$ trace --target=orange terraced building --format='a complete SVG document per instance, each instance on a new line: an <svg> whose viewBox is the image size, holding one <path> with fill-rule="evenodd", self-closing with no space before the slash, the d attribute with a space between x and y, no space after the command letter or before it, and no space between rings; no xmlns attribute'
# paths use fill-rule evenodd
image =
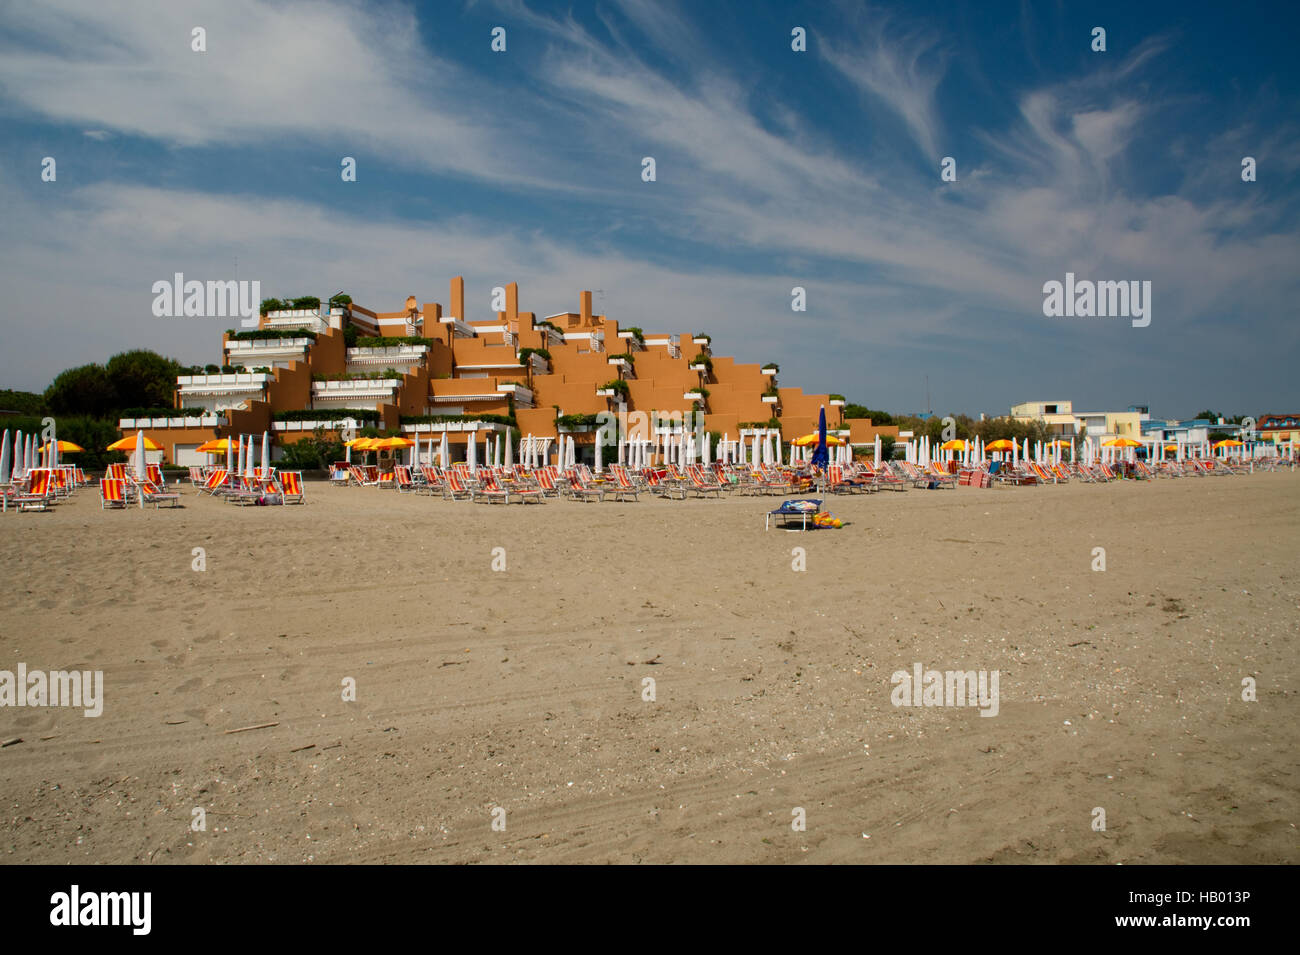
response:
<svg viewBox="0 0 1300 955"><path fill-rule="evenodd" d="M222 366L234 366L235 373L184 375L177 379L174 417L119 421L124 435L142 430L163 448L163 459L178 466L208 462L193 449L210 438L272 431L278 448L310 436L319 427L336 436L349 412L366 411L373 425L426 441L447 435L456 459L462 458L469 437L510 428L501 418L513 418L519 434L552 439L571 435L588 460L596 437L589 417L604 412L626 412L633 430L663 416L661 434L686 411L704 415L704 429L734 439L778 428L784 442L816 429L820 407L826 406L828 427L864 448L879 435L897 437L897 429L842 418L843 399L780 386L777 368L713 354L708 336L620 328L618 321L592 313L592 292L580 292L577 310L544 317L518 310L518 285L505 285L501 311L485 321L467 319L464 280L451 279L447 306L408 297L400 311L376 312L354 303L266 312L255 331L223 336Z"/></svg>

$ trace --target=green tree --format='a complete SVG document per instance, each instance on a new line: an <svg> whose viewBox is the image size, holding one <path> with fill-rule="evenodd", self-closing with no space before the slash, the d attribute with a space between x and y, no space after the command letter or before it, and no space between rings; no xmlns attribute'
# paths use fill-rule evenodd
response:
<svg viewBox="0 0 1300 955"><path fill-rule="evenodd" d="M842 410L844 420L852 418L869 418L875 426L888 426L895 423L893 418L889 413L872 410L863 405L856 403L846 403Z"/></svg>
<svg viewBox="0 0 1300 955"><path fill-rule="evenodd" d="M176 384L176 377L183 371L179 363L149 350L133 350L115 355L106 363L105 370L116 392L120 407L172 407Z"/></svg>
<svg viewBox="0 0 1300 955"><path fill-rule="evenodd" d="M44 396L46 405L56 415L71 415L82 414L99 418L108 417L119 405L119 399L113 382L104 367L93 363L66 370L58 375L47 389Z"/></svg>
<svg viewBox="0 0 1300 955"><path fill-rule="evenodd" d="M0 410L17 412L27 415L42 415L45 410L45 397L41 394L5 389L0 391Z"/></svg>

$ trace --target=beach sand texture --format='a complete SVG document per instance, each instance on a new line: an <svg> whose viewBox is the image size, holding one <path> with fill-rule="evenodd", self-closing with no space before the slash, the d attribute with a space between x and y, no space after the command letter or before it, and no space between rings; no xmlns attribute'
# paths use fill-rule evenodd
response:
<svg viewBox="0 0 1300 955"><path fill-rule="evenodd" d="M101 512L92 487L48 514L0 515L0 668L103 670L105 711L97 720L67 708L0 708L0 764L0 844L7 863L495 862L676 863L1297 863L1300 859L1296 632L1300 616L1300 473L1096 485L944 490L834 497L827 504L849 527L802 534L763 530L763 514L782 499L492 506L309 483L307 507L237 509L186 490L184 511ZM999 715L982 718L975 708L892 706L890 676L919 662L927 668L1000 671ZM1244 677L1257 679L1258 701L1241 700ZM806 572L792 570L793 547L806 548ZM1106 548L1106 571L1092 571L1094 547ZM191 831L194 808L206 810L206 831ZM505 548L506 570L492 571L494 547ZM807 831L792 830L794 808L806 811ZM1093 831L1094 807L1105 809L1106 831ZM341 699L347 677L356 680L356 702ZM206 571L192 570L196 547L205 548ZM505 831L492 829L494 808L504 808ZM655 680L655 701L642 699L645 677Z"/></svg>

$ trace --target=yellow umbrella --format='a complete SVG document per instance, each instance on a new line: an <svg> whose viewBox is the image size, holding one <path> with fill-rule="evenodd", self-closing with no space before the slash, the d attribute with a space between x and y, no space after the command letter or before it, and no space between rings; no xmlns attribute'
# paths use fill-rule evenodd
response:
<svg viewBox="0 0 1300 955"><path fill-rule="evenodd" d="M812 446L818 445L819 436L816 432L798 437L789 443L799 447ZM841 438L828 434L826 437L827 446L843 446L846 442Z"/></svg>
<svg viewBox="0 0 1300 955"><path fill-rule="evenodd" d="M57 440L57 448L60 453L67 452L80 452L85 449L72 442L64 440ZM49 442L40 449L46 453L48 453L53 442Z"/></svg>
<svg viewBox="0 0 1300 955"><path fill-rule="evenodd" d="M1103 447L1132 448L1143 447L1142 443L1133 439L1124 437L1126 438L1117 438L1107 442L1103 442Z"/></svg>
<svg viewBox="0 0 1300 955"><path fill-rule="evenodd" d="M985 446L985 451L1012 451L1016 446L1015 442L1008 439L998 439Z"/></svg>
<svg viewBox="0 0 1300 955"><path fill-rule="evenodd" d="M1072 443L1063 439L1058 439L1052 442L1051 442L1049 446L1058 447L1071 447Z"/></svg>
<svg viewBox="0 0 1300 955"><path fill-rule="evenodd" d="M415 442L413 440L402 437L390 437L379 439L372 439L372 443L368 446L367 450L384 450L404 448L409 448L413 446Z"/></svg>
<svg viewBox="0 0 1300 955"><path fill-rule="evenodd" d="M365 451L373 449L374 444L377 439L366 437L360 437L345 443L345 446L355 450Z"/></svg>
<svg viewBox="0 0 1300 955"><path fill-rule="evenodd" d="M222 438L211 440L202 444L195 449L196 453L218 454L228 450L237 451L241 449L242 445L237 439ZM152 444L146 436L146 449L158 450L157 446ZM130 441L133 448L135 439L125 439Z"/></svg>
<svg viewBox="0 0 1300 955"><path fill-rule="evenodd" d="M967 450L967 442L962 439L955 439L944 443L939 450Z"/></svg>
<svg viewBox="0 0 1300 955"><path fill-rule="evenodd" d="M1167 453L1176 453L1179 447L1175 444L1166 444L1164 447L1164 451Z"/></svg>
<svg viewBox="0 0 1300 955"><path fill-rule="evenodd" d="M1243 447L1244 445L1241 441L1234 439L1226 439L1218 442L1213 445L1213 449L1218 449L1232 447Z"/></svg>
<svg viewBox="0 0 1300 955"><path fill-rule="evenodd" d="M137 442L137 437L133 435L123 438L109 445L105 450L116 451L132 451L136 448ZM162 450L161 446L156 443L151 439L146 436L143 438L146 450ZM60 442L60 450L63 450L63 446L66 442Z"/></svg>

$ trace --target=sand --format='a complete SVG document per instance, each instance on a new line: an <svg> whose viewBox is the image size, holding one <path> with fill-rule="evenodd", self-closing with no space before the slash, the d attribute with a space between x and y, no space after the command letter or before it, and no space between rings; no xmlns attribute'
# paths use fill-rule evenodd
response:
<svg viewBox="0 0 1300 955"><path fill-rule="evenodd" d="M492 506L309 483L307 507L238 509L186 491L184 510L101 512L90 488L49 514L0 515L0 567L8 584L0 616L0 669L102 669L106 686L101 718L64 708L0 708L0 764L0 858L17 863L493 862L618 863L1294 863L1298 861L1296 633L1300 615L1300 472L1109 485L891 492L831 499L846 528L803 534L763 530L763 515L778 499ZM902 707L891 704L891 673L924 667L1000 672L998 716L970 707ZM806 571L792 570L792 548L806 548ZM1257 681L1257 701L1242 701L1244 677ZM342 700L345 677L356 680L356 702ZM1105 548L1106 571L1092 571L1095 547ZM492 570L495 547L505 548L505 571ZM206 811L206 830L194 831L195 808Z"/></svg>

